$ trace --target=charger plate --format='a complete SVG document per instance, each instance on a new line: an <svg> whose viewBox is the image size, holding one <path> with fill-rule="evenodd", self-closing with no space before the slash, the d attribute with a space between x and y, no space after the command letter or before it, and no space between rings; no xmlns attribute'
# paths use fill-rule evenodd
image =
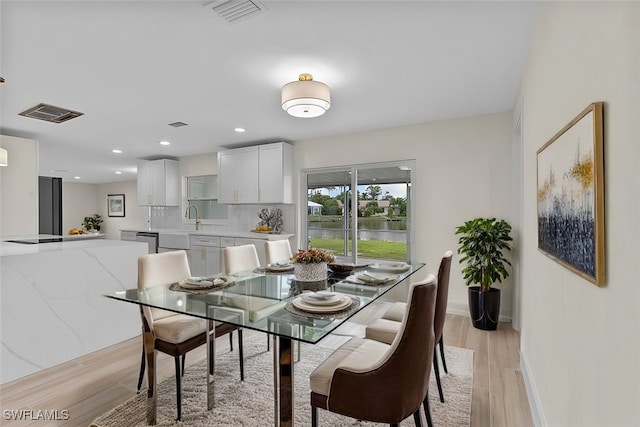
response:
<svg viewBox="0 0 640 427"><path fill-rule="evenodd" d="M352 314L360 308L360 301L358 297L344 295L352 301L344 308L335 310L335 311L316 312L312 310L319 307L312 307L310 311L296 307L292 302L297 300L290 301L285 305L284 310L292 314L300 316L320 319L345 317Z"/></svg>
<svg viewBox="0 0 640 427"><path fill-rule="evenodd" d="M173 283L168 288L173 291L178 291L196 294L208 293L214 290L222 289L235 284L235 280L227 276L221 276L213 279L224 279L224 283L215 284L215 280L209 285L204 286L200 285L191 284L184 281Z"/></svg>

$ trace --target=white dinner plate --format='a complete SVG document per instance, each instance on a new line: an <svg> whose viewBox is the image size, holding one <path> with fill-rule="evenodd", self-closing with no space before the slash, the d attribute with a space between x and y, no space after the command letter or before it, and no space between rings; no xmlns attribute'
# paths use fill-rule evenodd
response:
<svg viewBox="0 0 640 427"><path fill-rule="evenodd" d="M276 263L268 265L266 269L270 271L285 271L293 269L293 264L281 264Z"/></svg>
<svg viewBox="0 0 640 427"><path fill-rule="evenodd" d="M298 296L306 303L312 305L324 306L327 305L335 305L341 302L344 296L330 295L328 296L318 295L314 293L303 293Z"/></svg>
<svg viewBox="0 0 640 427"><path fill-rule="evenodd" d="M315 313L332 312L342 310L349 307L352 303L351 298L345 295L341 299L337 304L327 305L316 305L310 304L300 298L297 298L292 301L292 304L299 309L306 311Z"/></svg>
<svg viewBox="0 0 640 427"><path fill-rule="evenodd" d="M387 272L402 272L408 270L410 267L410 265L406 263L374 263L369 266L369 270L370 269Z"/></svg>

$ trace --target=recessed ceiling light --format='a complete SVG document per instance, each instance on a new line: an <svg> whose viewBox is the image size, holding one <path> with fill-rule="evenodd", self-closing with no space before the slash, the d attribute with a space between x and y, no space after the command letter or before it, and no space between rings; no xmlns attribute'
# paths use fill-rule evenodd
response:
<svg viewBox="0 0 640 427"><path fill-rule="evenodd" d="M112 152L117 154L121 154L122 152L122 150L118 149L113 149Z"/></svg>
<svg viewBox="0 0 640 427"><path fill-rule="evenodd" d="M235 132L242 133L246 131L245 129L240 127L238 127L234 128L234 130Z"/></svg>
<svg viewBox="0 0 640 427"><path fill-rule="evenodd" d="M160 141L159 144L162 145L167 146L171 144L169 141Z"/></svg>
<svg viewBox="0 0 640 427"><path fill-rule="evenodd" d="M78 179L76 180L82 179L78 176L74 176L74 179Z"/></svg>
<svg viewBox="0 0 640 427"><path fill-rule="evenodd" d="M122 174L122 171L115 171L115 174Z"/></svg>

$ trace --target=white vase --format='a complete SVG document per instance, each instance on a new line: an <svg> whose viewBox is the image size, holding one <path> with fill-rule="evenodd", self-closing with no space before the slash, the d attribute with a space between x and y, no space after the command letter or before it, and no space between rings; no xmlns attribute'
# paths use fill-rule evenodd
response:
<svg viewBox="0 0 640 427"><path fill-rule="evenodd" d="M307 264L301 263L294 263L294 275L296 280L301 281L312 282L326 280L327 278L327 264L324 262L320 263L311 263Z"/></svg>

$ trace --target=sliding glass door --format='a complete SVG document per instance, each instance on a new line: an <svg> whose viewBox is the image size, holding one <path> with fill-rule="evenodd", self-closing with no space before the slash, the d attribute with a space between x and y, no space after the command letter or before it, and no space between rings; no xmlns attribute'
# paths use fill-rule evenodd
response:
<svg viewBox="0 0 640 427"><path fill-rule="evenodd" d="M410 260L411 244L411 183L414 161L396 162L348 166L337 168L328 168L304 170L303 175L306 184L307 204L307 212L303 230L308 235L307 246L331 250L341 261L359 263L364 263L375 260L392 260L405 261Z"/></svg>

